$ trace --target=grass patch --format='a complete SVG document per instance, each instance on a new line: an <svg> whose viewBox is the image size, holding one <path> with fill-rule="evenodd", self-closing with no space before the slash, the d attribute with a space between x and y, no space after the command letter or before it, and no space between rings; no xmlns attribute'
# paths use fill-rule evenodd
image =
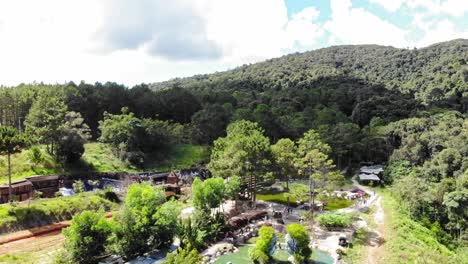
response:
<svg viewBox="0 0 468 264"><path fill-rule="evenodd" d="M343 256L344 260L348 263L352 264L365 263L364 259L366 255L368 248L368 241L370 238L372 234L367 228L360 228L356 230L355 235L352 240L353 246L353 247L345 249L346 255Z"/></svg>
<svg viewBox="0 0 468 264"><path fill-rule="evenodd" d="M83 160L91 166L94 170L102 172L113 171L134 171L137 169L127 162L120 160L114 153L110 145L102 143L86 143L85 146L85 151L82 157Z"/></svg>
<svg viewBox="0 0 468 264"><path fill-rule="evenodd" d="M0 230L10 232L14 229L28 228L38 226L54 223L59 221L68 220L72 218L74 214L78 213L85 210L98 210L102 209L106 211L116 210L119 205L104 198L104 191L99 192L85 193L64 197L60 197L21 202L16 205L4 204L0 205Z"/></svg>
<svg viewBox="0 0 468 264"><path fill-rule="evenodd" d="M76 171L91 170L102 172L115 171L123 171L134 172L138 169L125 161L120 160L113 152L111 146L107 144L94 142L85 144L85 151L80 161L75 164L68 165L68 167L64 167L60 164L56 163L52 157L46 153L44 145L40 147L44 160L39 164L35 166L29 161L28 154L29 150L24 150L20 153L15 154L11 156L12 174L12 180L14 181L22 179L29 176L36 175L56 174ZM210 148L207 146L201 146L186 144L172 146L166 153L152 154L148 155L147 161L145 165L145 170L162 171L187 168L191 167L193 164L209 160ZM0 158L0 184L8 182L8 178L7 157L2 155Z"/></svg>
<svg viewBox="0 0 468 264"><path fill-rule="evenodd" d="M341 227L349 227L352 223L352 215L348 214L340 213L324 213L326 214L321 214L317 216L317 219L320 225L321 225L328 228Z"/></svg>
<svg viewBox="0 0 468 264"><path fill-rule="evenodd" d="M349 200L336 197L326 197L324 201L326 202L326 206L323 208L326 210L331 211L349 207L353 205L354 205L355 201L353 200Z"/></svg>
<svg viewBox="0 0 468 264"><path fill-rule="evenodd" d="M466 248L453 251L442 244L438 241L436 235L432 231L421 224L413 220L402 210L401 206L387 189L380 193L383 197L383 204L385 212L385 235L386 241L383 245L384 255L383 263L468 263L468 251Z"/></svg>
<svg viewBox="0 0 468 264"><path fill-rule="evenodd" d="M36 263L37 259L35 259L31 253L17 253L15 254L8 254L0 256L0 263L22 263L20 264L27 263L32 263L30 264Z"/></svg>
<svg viewBox="0 0 468 264"><path fill-rule="evenodd" d="M195 164L202 162L206 162L209 158L210 152L210 148L207 146L203 146L187 144L180 144L174 146L169 149L167 153L161 154L156 154L150 155L145 164L144 163L145 168L154 170L159 171L166 171L170 170L188 168Z"/></svg>
<svg viewBox="0 0 468 264"><path fill-rule="evenodd" d="M266 194L268 193L261 194L257 194L256 197L258 200L262 200L264 201L277 203L285 205L289 204L288 203L287 198L285 194L287 194L284 192L280 192L282 193L274 193ZM290 198L290 202L291 206L297 206L297 202L294 198Z"/></svg>
<svg viewBox="0 0 468 264"><path fill-rule="evenodd" d="M51 156L47 154L43 146L39 149L41 149L43 157L43 162L37 165L33 165L30 161L28 157L29 150L23 150L19 153L16 153L11 156L11 160L12 182L29 176L55 173L60 170L60 166L54 160ZM0 155L0 183L8 183L8 170L7 155Z"/></svg>

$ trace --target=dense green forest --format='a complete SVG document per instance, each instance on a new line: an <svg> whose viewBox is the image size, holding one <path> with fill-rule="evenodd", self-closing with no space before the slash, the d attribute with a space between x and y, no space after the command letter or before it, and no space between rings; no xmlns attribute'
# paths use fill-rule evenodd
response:
<svg viewBox="0 0 468 264"><path fill-rule="evenodd" d="M350 170L361 161L383 162L388 165L385 181L395 189L394 193L411 217L439 234L440 242L452 248L468 243L468 143L468 40L456 40L420 49L400 49L375 45L339 46L286 56L251 65L245 65L229 71L151 84L142 84L131 88L111 82L90 84L84 82L49 85L38 83L0 88L0 124L12 126L31 135L28 143L45 145L48 153L62 163L72 163L80 160L85 150L84 142L98 141L108 144L119 158L142 168L154 153L167 153L174 144L187 144L212 145L215 140L226 135L226 128L232 121L245 120L256 122L272 144L283 138L296 140L313 128L331 148L330 156L338 168Z"/></svg>

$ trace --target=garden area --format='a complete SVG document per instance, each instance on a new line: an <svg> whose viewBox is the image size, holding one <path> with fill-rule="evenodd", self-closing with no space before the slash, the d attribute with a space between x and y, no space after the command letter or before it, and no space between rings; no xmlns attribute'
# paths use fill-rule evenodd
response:
<svg viewBox="0 0 468 264"><path fill-rule="evenodd" d="M239 251L234 253L223 255L214 263L217 264L225 264L229 262L236 263L248 264L253 263L249 255L249 249L253 247L253 244L248 244L239 247ZM333 259L328 253L318 250L313 250L311 256L309 260L314 261L311 263L322 264L330 264L335 263ZM273 255L270 263L274 263L283 264L290 263L288 259L290 255L285 249L277 249Z"/></svg>
<svg viewBox="0 0 468 264"><path fill-rule="evenodd" d="M309 188L306 184L293 182L289 184L289 191L285 191L285 186L284 182L282 188L265 188L259 192L256 196L257 200L263 200L261 201L276 203L284 205L288 205L288 197L289 199L289 206L295 207L299 205L305 201L309 201ZM337 196L320 194L316 196L316 201L324 204L324 210L328 211L332 211L350 207L355 204L355 200L351 200Z"/></svg>

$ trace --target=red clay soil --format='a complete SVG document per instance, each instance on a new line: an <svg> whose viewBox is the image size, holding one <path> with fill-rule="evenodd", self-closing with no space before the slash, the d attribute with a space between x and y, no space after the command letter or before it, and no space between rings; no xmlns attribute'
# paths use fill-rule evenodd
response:
<svg viewBox="0 0 468 264"><path fill-rule="evenodd" d="M63 228L69 227L72 221L63 221L51 225L40 227L33 228L26 230L20 231L2 236L0 238L0 245L10 243L16 241L35 237L46 236L52 235L59 234ZM110 212L105 215L106 218L112 218L112 212Z"/></svg>

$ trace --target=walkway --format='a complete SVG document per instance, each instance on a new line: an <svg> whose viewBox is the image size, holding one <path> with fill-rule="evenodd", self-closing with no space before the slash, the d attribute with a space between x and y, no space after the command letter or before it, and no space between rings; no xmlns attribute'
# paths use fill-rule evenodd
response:
<svg viewBox="0 0 468 264"><path fill-rule="evenodd" d="M382 197L377 194L371 196L371 199L369 200L369 204L375 204L376 210L373 215L373 220L377 227L371 230L377 235L372 236L369 245L366 262L368 264L372 264L379 263L380 258L382 249L381 247L385 240L384 238L385 224L385 214L384 210L382 206ZM371 194L376 193L366 186L361 185L356 181L355 176L352 179L353 185Z"/></svg>
<svg viewBox="0 0 468 264"><path fill-rule="evenodd" d="M370 195L370 196L365 205L357 203L351 207L340 209L334 212L345 213L356 213L371 207L375 204L377 209L373 216L374 217L374 221L378 226L377 230L370 230L371 232L376 234L371 240L367 259L365 263L373 264L376 263L380 252L379 248L383 239L383 227L384 213L381 204L381 197L370 188L359 184L354 177L352 179L353 187L361 189ZM347 238L351 238L354 231L355 230L361 227L369 227L369 223L363 220L360 220L353 223L353 227L336 231L329 231L320 227L318 224L313 225L313 247L314 247L327 252L332 255L332 256L338 264L338 255L335 251L340 248L338 241L340 236L346 236Z"/></svg>

